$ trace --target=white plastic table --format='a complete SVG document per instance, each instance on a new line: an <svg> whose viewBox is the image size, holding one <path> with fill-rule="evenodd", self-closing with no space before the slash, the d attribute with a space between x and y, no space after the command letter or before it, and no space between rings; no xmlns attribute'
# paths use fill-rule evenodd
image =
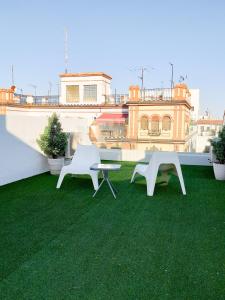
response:
<svg viewBox="0 0 225 300"><path fill-rule="evenodd" d="M102 171L103 178L98 188L93 195L94 198L96 194L97 193L104 182L106 181L115 199L116 199L116 195L117 191L110 181L109 178L109 171L119 171L121 167L121 165L119 164L93 164L90 168L90 170L98 171Z"/></svg>

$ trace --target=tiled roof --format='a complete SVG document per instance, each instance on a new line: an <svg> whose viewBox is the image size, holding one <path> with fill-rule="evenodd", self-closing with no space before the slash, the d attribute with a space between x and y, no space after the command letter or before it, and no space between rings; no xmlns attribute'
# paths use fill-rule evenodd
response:
<svg viewBox="0 0 225 300"><path fill-rule="evenodd" d="M110 113L112 114L108 113L104 113L96 119L96 122L99 123L107 123L105 122L110 123L108 122L113 123L125 123L126 119L128 118L128 114L124 113L122 114Z"/></svg>
<svg viewBox="0 0 225 300"><path fill-rule="evenodd" d="M223 120L213 119L201 119L197 121L197 124L200 125L221 125L223 124Z"/></svg>
<svg viewBox="0 0 225 300"><path fill-rule="evenodd" d="M102 72L86 72L84 73L65 73L58 75L61 77L84 77L97 76L101 76L111 80L112 78L112 77Z"/></svg>

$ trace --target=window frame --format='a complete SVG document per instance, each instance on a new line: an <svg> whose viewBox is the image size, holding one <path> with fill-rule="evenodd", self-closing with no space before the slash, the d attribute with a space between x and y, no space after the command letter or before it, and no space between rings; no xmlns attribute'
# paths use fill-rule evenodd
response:
<svg viewBox="0 0 225 300"><path fill-rule="evenodd" d="M75 84L77 85L66 85L66 102L69 103L76 103L80 102L80 89L79 85ZM75 92L71 95L68 95L68 90L73 88L77 88L72 92ZM79 93L76 93L77 92Z"/></svg>
<svg viewBox="0 0 225 300"><path fill-rule="evenodd" d="M84 103L97 102L97 84L87 84L83 85L83 101ZM88 91L87 88L94 88L94 90L89 89ZM91 94L93 93L94 95Z"/></svg>

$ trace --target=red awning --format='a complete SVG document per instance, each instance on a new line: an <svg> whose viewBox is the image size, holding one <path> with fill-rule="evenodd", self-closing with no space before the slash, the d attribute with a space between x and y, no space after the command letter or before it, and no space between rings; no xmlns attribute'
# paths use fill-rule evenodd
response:
<svg viewBox="0 0 225 300"><path fill-rule="evenodd" d="M125 123L128 117L128 114L124 113L120 114L116 114L112 113L112 114L107 113L103 113L103 114L99 116L96 120L97 124L110 123L114 123L118 124Z"/></svg>

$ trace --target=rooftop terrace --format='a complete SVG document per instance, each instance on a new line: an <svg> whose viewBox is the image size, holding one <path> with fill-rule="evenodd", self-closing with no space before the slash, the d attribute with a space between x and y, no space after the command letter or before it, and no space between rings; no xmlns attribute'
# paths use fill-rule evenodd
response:
<svg viewBox="0 0 225 300"><path fill-rule="evenodd" d="M157 185L154 197L147 197L144 178L137 178L135 185L129 182L135 163L122 163L121 171L110 176L119 191L118 197L115 201L105 185L93 200L92 196L93 190L90 178L85 176L77 178L67 176L60 190L55 189L57 178L46 173L0 187L0 226L1 230L0 257L0 287L1 299L204 299L224 299L225 291L225 234L225 195L224 182L215 181L212 168L204 166L182 166L188 196L182 196L177 178L173 176L168 186Z"/></svg>

